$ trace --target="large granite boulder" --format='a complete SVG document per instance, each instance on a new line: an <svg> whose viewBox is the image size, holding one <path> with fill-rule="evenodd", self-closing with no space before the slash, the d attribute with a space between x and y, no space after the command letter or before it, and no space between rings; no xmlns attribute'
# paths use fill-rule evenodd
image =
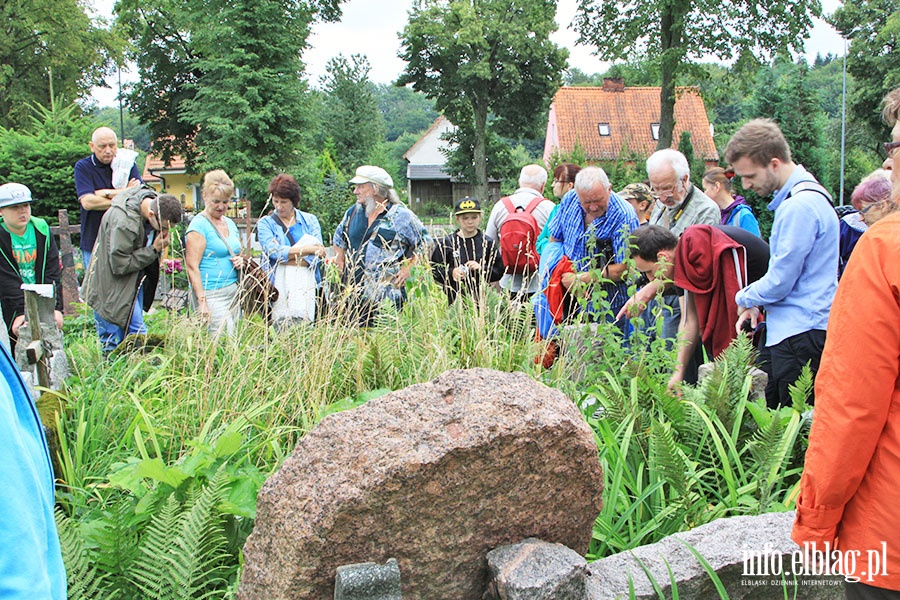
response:
<svg viewBox="0 0 900 600"><path fill-rule="evenodd" d="M328 416L302 439L292 455L260 491L255 527L244 548L245 564L238 595L241 600L328 599L333 595L336 568L340 565L397 558L400 564L404 599L479 600L487 585L486 554L494 548L532 537L563 544L583 554L588 549L593 523L601 507L602 473L592 432L572 403L560 392L546 387L523 374L474 369L450 371L429 383L415 385L374 400L356 409Z"/></svg>

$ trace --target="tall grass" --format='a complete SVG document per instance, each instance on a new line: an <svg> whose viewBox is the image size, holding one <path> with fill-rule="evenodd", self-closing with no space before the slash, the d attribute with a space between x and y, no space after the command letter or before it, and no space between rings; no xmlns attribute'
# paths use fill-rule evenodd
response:
<svg viewBox="0 0 900 600"><path fill-rule="evenodd" d="M159 312L147 317L152 342L141 348L123 349L104 361L87 313L67 325L66 342L73 373L62 396L68 409L58 418L60 522L80 561L95 567L73 570L72 589L101 590L97 597L143 597L156 584L143 575L176 569L209 598L234 593L241 546L252 525L257 489L291 452L298 440L328 413L358 404L373 395L429 380L449 369L479 367L527 373L570 394L594 430L605 478L604 507L596 522L589 559L641 545L721 516L788 509L805 442L801 406L776 412L747 400L749 348L739 345L729 351L707 383L678 400L665 390L675 351L648 331L638 331L625 345L607 324L600 324L598 339L586 352L568 350L550 371L539 372L533 359L544 349L533 341L530 304L515 304L490 291L476 301L463 297L450 306L425 269L419 268L408 283L409 300L402 311L384 310L373 328L362 329L350 324L351 316L335 310L314 325L299 325L278 333L256 320L245 321L233 338L210 339L203 325L185 314ZM176 548L165 564L156 562L159 547ZM575 367L585 367L583 380L570 377ZM166 535L193 542L171 545ZM196 556L196 549L210 547L209 556ZM203 585L205 575L216 582Z"/></svg>
<svg viewBox="0 0 900 600"><path fill-rule="evenodd" d="M258 320L245 321L234 338L211 339L202 324L187 315L160 312L147 316L151 342L147 346L118 351L107 361L102 358L89 318L67 327L67 348L73 372L62 395L68 409L57 423L60 435L59 501L65 512L67 531L76 530L100 573L91 573L91 585L98 581L107 597L143 595L151 584L138 574L159 571L166 565L151 564L152 554L133 550L146 544L145 535L160 535L160 511L165 510L165 523L185 523L181 536L189 535L199 493L218 481L215 502L229 542L230 570L222 576L220 545L209 567L221 584L213 596L234 587L240 547L251 526L257 490L267 475L276 469L300 439L327 412L375 389L397 389L432 379L450 368L484 367L537 374L529 305L511 305L496 293L486 293L478 301L462 298L451 307L423 269L408 284L410 299L403 311L384 310L374 327L363 329L348 324L349 316L337 310L314 325L299 325L277 333ZM83 581L74 583L73 589L87 589ZM202 522L219 522L208 514Z"/></svg>

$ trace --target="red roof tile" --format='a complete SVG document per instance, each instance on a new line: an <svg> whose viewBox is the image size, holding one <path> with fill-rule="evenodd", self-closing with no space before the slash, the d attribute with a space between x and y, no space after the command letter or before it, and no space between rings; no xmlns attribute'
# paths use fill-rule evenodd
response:
<svg viewBox="0 0 900 600"><path fill-rule="evenodd" d="M556 93L551 110L551 121L548 125L547 142L549 147L557 139L561 153L570 153L577 143L584 150L588 160L615 160L624 147L642 156L649 156L656 149L657 141L652 138L651 123L660 123L660 87L625 87L623 92L606 91L600 87L562 87ZM690 131L695 156L710 161L717 161L719 157L711 134L710 125L699 90L693 87L679 87L676 92L675 125L672 148L676 148L682 131ZM598 130L599 123L609 123L609 136L600 136ZM555 139L551 130L555 127Z"/></svg>
<svg viewBox="0 0 900 600"><path fill-rule="evenodd" d="M184 173L186 169L184 159L179 156L173 156L169 164L164 163L161 157L150 154L148 154L146 160L144 170L142 177L145 182L151 182L160 181L159 177L151 173L151 171L165 174L168 173Z"/></svg>

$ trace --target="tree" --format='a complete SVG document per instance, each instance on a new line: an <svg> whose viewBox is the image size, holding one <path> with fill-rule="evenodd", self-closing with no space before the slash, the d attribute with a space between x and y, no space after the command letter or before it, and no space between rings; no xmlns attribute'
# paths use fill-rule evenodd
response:
<svg viewBox="0 0 900 600"><path fill-rule="evenodd" d="M423 94L406 87L400 87L388 84L380 84L375 86L379 109L383 116L386 127L386 140L390 142L394 141L404 134L417 134L427 129L439 116L434 106L434 102Z"/></svg>
<svg viewBox="0 0 900 600"><path fill-rule="evenodd" d="M118 0L117 21L134 44L133 57L137 62L140 80L129 93L129 107L149 126L155 151L167 159L176 154L183 156L189 170L222 167L233 177L237 185L259 197L269 177L298 163L309 130L305 105L306 88L300 56L308 38L310 25L314 19L334 20L340 17L339 0L234 0L160 0L151 4L138 0Z"/></svg>
<svg viewBox="0 0 900 600"><path fill-rule="evenodd" d="M889 139L889 129L881 119L881 102L887 93L900 85L900 72L896 67L900 58L900 0L846 0L827 20L851 41L847 61L847 71L853 78L855 84L848 95L848 104L857 121L869 129L870 138L880 142Z"/></svg>
<svg viewBox="0 0 900 600"><path fill-rule="evenodd" d="M494 115L489 127L497 134L515 138L529 137L546 118L549 103L560 84L566 67L567 51L550 41L549 35L557 29L555 21L556 2L548 0L415 0L409 21L401 34L401 56L408 64L397 84L408 85L435 100L436 106L464 135L472 138L471 161L473 165L475 194L486 199L488 163L487 148L489 116Z"/></svg>
<svg viewBox="0 0 900 600"><path fill-rule="evenodd" d="M826 187L830 186L824 148L824 118L819 91L813 89L808 80L809 68L803 59L795 63L784 61L776 62L773 68L760 71L755 97L756 101L750 116L771 118L778 123L789 145L794 161L805 166Z"/></svg>
<svg viewBox="0 0 900 600"><path fill-rule="evenodd" d="M723 3L718 0L652 0L644 2L627 2L607 0L579 0L579 8L574 23L580 42L595 45L602 60L620 60L642 55L659 61L661 78L661 104L659 149L671 147L673 142L676 75L691 61L712 55L724 61L736 61L735 67L740 69L783 49L800 50L812 24L811 17L821 15L820 0L774 0L767 2L752 0L735 0Z"/></svg>
<svg viewBox="0 0 900 600"><path fill-rule="evenodd" d="M64 208L73 213L80 207L75 191L72 170L75 163L89 153L87 142L93 129L93 124L81 114L81 109L75 104L64 105L57 100L49 109L39 106L32 109L26 128L15 130L0 127L0 181L22 183L31 189L33 196L32 210L35 215L48 218L55 223L58 209Z"/></svg>
<svg viewBox="0 0 900 600"><path fill-rule="evenodd" d="M57 100L67 105L86 96L92 86L101 85L114 60L120 56L122 41L102 27L103 21L94 22L86 13L84 3L76 0L4 0L0 5L0 22L4 23L4 30L0 40L0 127L20 127L27 124L29 117L28 104L50 105Z"/></svg>
<svg viewBox="0 0 900 600"><path fill-rule="evenodd" d="M326 136L332 140L336 162L341 170L346 173L352 172L359 165L371 163L385 139L385 121L379 109L374 86L368 78L370 67L368 59L364 56L355 54L348 59L342 55L330 59L326 66L326 75L320 80L325 92L324 103L320 124Z"/></svg>

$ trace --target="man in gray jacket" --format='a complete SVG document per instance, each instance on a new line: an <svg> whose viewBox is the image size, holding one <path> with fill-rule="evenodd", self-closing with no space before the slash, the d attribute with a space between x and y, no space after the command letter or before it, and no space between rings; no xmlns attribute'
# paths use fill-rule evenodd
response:
<svg viewBox="0 0 900 600"><path fill-rule="evenodd" d="M157 195L155 191L144 188L130 188L115 197L103 217L85 281L87 303L97 312L98 332L104 354L111 352L127 334L144 332L131 331L131 314L143 280L142 273L148 269L159 269L160 254L169 244L169 227L181 221L182 207L178 199L169 194Z"/></svg>

